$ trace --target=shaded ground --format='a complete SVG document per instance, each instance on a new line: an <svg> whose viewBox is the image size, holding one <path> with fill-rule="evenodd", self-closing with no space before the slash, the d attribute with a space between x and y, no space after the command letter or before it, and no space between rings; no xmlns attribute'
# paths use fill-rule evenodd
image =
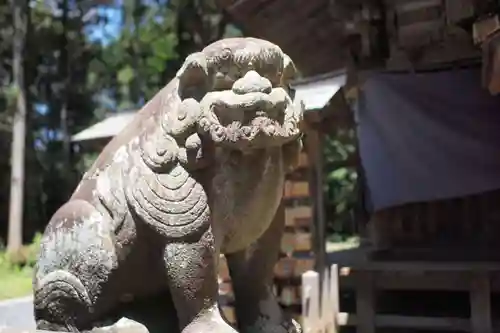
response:
<svg viewBox="0 0 500 333"><path fill-rule="evenodd" d="M28 297L20 298L14 300L0 301L0 328L8 326L8 327L24 329L35 329L35 324L33 314L33 305L31 296ZM2 282L3 285L3 279Z"/></svg>

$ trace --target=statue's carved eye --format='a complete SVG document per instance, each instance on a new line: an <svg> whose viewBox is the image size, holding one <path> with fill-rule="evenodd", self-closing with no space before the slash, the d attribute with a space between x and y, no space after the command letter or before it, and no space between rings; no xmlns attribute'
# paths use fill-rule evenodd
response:
<svg viewBox="0 0 500 333"><path fill-rule="evenodd" d="M219 72L227 74L230 70L230 69L232 62L232 53L230 49L226 48L220 52L220 54L217 58L217 67Z"/></svg>

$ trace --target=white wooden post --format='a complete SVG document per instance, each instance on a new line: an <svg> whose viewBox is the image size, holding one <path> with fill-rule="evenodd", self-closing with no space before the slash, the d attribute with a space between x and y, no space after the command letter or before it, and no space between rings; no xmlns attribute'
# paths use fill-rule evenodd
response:
<svg viewBox="0 0 500 333"><path fill-rule="evenodd" d="M333 329L333 333L337 333L340 331L339 324L338 320L340 311L339 296L340 293L339 274L338 264L332 264L330 272L330 293L331 305L332 309L331 310L333 318L333 323L332 325Z"/></svg>
<svg viewBox="0 0 500 333"><path fill-rule="evenodd" d="M326 268L324 274L322 285L321 310L320 308L322 331L326 333L334 333L334 323L335 323L332 303L331 292L331 273L329 268Z"/></svg>
<svg viewBox="0 0 500 333"><path fill-rule="evenodd" d="M320 329L319 299L319 273L312 271L306 271L302 276L302 307L303 317L302 315L303 323L302 322L304 333L317 333Z"/></svg>
<svg viewBox="0 0 500 333"><path fill-rule="evenodd" d="M333 265L330 269L326 268L322 283L322 296L320 305L320 277L319 273L312 271L305 272L302 276L302 297L303 325L304 333L338 333L338 324L337 320L339 311L339 300L338 269L337 265Z"/></svg>

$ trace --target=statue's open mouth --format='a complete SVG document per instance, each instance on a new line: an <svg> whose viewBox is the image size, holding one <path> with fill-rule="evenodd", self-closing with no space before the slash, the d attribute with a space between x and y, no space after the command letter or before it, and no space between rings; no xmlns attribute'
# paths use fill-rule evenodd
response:
<svg viewBox="0 0 500 333"><path fill-rule="evenodd" d="M284 88L279 87L273 89L269 92L249 92L240 94L230 90L211 92L206 95L200 103L202 114L199 124L200 132L208 134L215 143L237 149L255 149L282 145L300 136L299 125L303 111L300 105L294 105L289 95Z"/></svg>

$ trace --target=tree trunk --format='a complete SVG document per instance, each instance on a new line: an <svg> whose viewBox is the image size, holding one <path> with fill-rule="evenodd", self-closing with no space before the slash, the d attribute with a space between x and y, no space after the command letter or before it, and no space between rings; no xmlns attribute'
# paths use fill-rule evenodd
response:
<svg viewBox="0 0 500 333"><path fill-rule="evenodd" d="M24 171L26 120L26 93L24 83L24 70L23 66L24 58L24 50L26 34L26 26L27 0L12 0L11 4L13 12L14 37L13 42L13 84L15 85L17 93L16 110L13 122L13 132L11 158L11 187L10 194L9 227L7 245L7 250L9 254L14 255L19 254L22 244L23 200L24 178Z"/></svg>
<svg viewBox="0 0 500 333"><path fill-rule="evenodd" d="M65 166L64 169L64 195L69 196L70 192L69 187L71 183L72 177L71 152L71 147L70 136L68 128L68 97L70 84L69 59L68 30L68 22L69 8L68 0L64 0L61 4L62 15L61 20L61 24L63 29L61 37L60 52L59 70L63 86L60 98L61 105L60 114L60 125L62 137L64 161Z"/></svg>

